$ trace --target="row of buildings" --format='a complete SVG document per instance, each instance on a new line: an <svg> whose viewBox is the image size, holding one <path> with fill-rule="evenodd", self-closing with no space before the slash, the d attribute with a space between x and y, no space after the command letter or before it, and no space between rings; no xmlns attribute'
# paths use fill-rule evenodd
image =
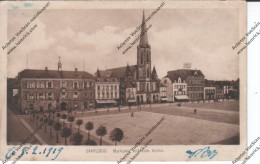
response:
<svg viewBox="0 0 260 164"><path fill-rule="evenodd" d="M191 101L226 98L238 98L239 86L238 81L233 82L227 81L214 81L206 80L204 75L200 70L182 69L167 72L167 75L161 79L158 78L155 66L151 69L151 47L148 42L148 36L146 32L145 16L143 16L140 41L137 47L137 61L136 65L127 65L123 67L101 70L98 69L93 75L87 72L75 70L73 71L66 71L62 70L62 64L59 58L57 70L50 70L46 67L45 69L41 70L26 69L18 73L18 76L14 79L8 79L8 103L15 104L17 108L22 112L26 110L79 110L83 110L91 108L112 105L122 105L165 102L186 101Z"/></svg>

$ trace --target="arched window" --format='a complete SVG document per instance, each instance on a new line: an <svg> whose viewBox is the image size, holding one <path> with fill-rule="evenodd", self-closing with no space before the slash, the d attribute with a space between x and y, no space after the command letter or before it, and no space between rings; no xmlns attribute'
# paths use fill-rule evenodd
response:
<svg viewBox="0 0 260 164"><path fill-rule="evenodd" d="M141 64L145 63L144 62L144 56L143 55L145 54L141 54Z"/></svg>

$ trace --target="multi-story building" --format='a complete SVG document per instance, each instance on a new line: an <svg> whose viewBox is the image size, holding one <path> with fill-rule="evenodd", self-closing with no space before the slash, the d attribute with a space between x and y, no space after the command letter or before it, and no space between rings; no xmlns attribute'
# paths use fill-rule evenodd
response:
<svg viewBox="0 0 260 164"><path fill-rule="evenodd" d="M239 97L239 79L235 81L231 80L233 81L216 81L215 84L217 88L217 99L229 98L238 99Z"/></svg>
<svg viewBox="0 0 260 164"><path fill-rule="evenodd" d="M168 101L167 96L167 86L161 83L160 86L160 102L167 102Z"/></svg>
<svg viewBox="0 0 260 164"><path fill-rule="evenodd" d="M99 107L103 107L107 106L116 105L118 104L119 96L119 81L115 78L111 78L101 77L99 72L98 75L95 75L96 80L95 87L95 92L96 106Z"/></svg>
<svg viewBox="0 0 260 164"><path fill-rule="evenodd" d="M7 78L7 105L8 109L10 107L17 108L18 95L16 94L18 94L17 83L17 78Z"/></svg>
<svg viewBox="0 0 260 164"><path fill-rule="evenodd" d="M137 47L137 65L133 65L129 66L109 69L103 70L96 72L96 76L99 73L101 77L113 78L117 78L120 83L120 96L119 100L121 104L127 104L128 102L127 91L127 87L130 85L135 87L136 92L135 99L137 103L145 103L152 102L154 103L159 102L160 97L159 89L159 85L160 81L158 78L157 73L155 67L151 70L151 47L148 42L148 36L146 30L145 16L143 15L142 25L139 45Z"/></svg>
<svg viewBox="0 0 260 164"><path fill-rule="evenodd" d="M61 62L59 60L58 66L58 70L48 70L47 66L44 70L40 70L26 69L18 73L18 93L19 101L18 99L19 109L23 112L26 110L41 110L39 111L48 110L83 110L88 108L94 106L94 89L95 83L93 75L87 72L79 71L76 68L75 71L63 71L61 66Z"/></svg>
<svg viewBox="0 0 260 164"><path fill-rule="evenodd" d="M161 80L161 83L165 84L167 87L167 97L168 101L174 101L176 100L187 101L188 99L192 101L197 100L201 100L203 99L204 89L204 77L203 73L199 70L183 69L178 69L180 70L168 71L166 76Z"/></svg>
<svg viewBox="0 0 260 164"><path fill-rule="evenodd" d="M171 73L171 74L168 73L163 79L162 77L161 83L168 87L166 92L167 97L167 101L188 101L187 90L187 84L185 80L180 76L176 72L176 74Z"/></svg>
<svg viewBox="0 0 260 164"><path fill-rule="evenodd" d="M215 81L211 80L206 80L205 78L204 91L204 98L202 99L207 100L213 100L217 98L216 96L217 90Z"/></svg>

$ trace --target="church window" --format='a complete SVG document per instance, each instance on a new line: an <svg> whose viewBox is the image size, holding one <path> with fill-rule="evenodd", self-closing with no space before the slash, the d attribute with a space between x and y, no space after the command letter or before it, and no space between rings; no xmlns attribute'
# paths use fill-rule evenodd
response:
<svg viewBox="0 0 260 164"><path fill-rule="evenodd" d="M144 62L144 56L143 55L145 54L141 54L141 64L145 63Z"/></svg>

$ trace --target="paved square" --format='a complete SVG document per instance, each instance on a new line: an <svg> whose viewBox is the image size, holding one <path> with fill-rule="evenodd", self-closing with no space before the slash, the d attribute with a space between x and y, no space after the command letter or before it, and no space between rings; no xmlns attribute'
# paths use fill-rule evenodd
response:
<svg viewBox="0 0 260 164"><path fill-rule="evenodd" d="M109 133L115 128L121 128L123 131L125 136L119 145L134 145L140 139L164 116L165 120L148 136L152 139L152 145L190 145L211 144L234 137L235 136L239 135L239 125L217 122L193 118L171 115L156 113L142 111L134 113L134 118L130 117L131 113L125 113L113 115L96 116L88 117L82 117L84 124L88 121L94 122L94 130L91 131L91 135L97 136L95 132L97 128L101 125L106 126L108 134L102 138L104 140L112 144L112 143L109 139ZM143 144L146 142L144 140Z"/></svg>

